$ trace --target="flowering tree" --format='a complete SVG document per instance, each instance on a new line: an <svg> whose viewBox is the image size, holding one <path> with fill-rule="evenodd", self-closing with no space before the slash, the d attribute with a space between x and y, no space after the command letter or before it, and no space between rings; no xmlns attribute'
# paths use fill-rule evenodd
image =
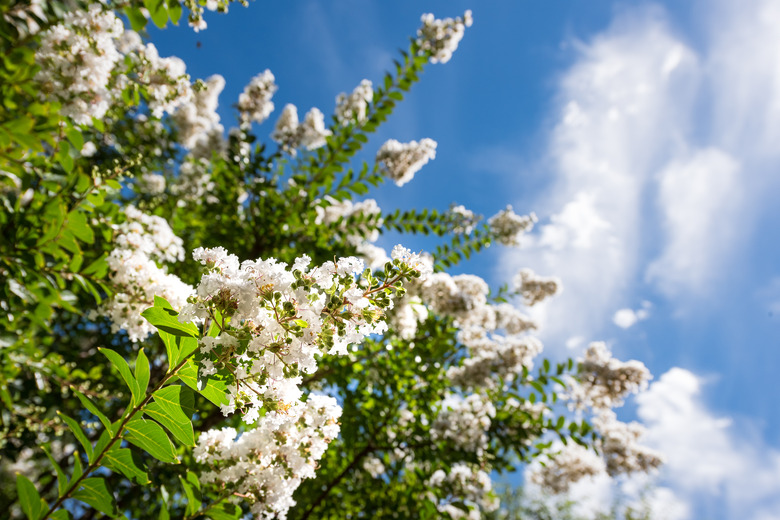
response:
<svg viewBox="0 0 780 520"><path fill-rule="evenodd" d="M237 100L237 125L226 132L215 109L225 80L219 76L193 81L179 58L162 56L136 33L147 24L178 23L185 10L195 31L205 29L204 10L227 11L228 1L154 0L102 3L4 0L0 28L3 48L0 119L0 277L0 397L2 401L0 502L11 515L35 519L107 516L229 519L249 513L262 518L340 518L344 517L477 518L498 508L490 474L514 471L534 459L543 460L530 479L556 491L587 474L644 472L659 464L657 455L639 445L640 427L618 422L610 409L644 386L650 375L641 363L615 361L602 343L592 344L583 360L554 364L538 360L543 345L530 334L537 325L521 311L558 292L559 282L522 269L511 285L494 292L476 275L448 275L446 269L492 243L514 247L537 219L504 209L486 221L461 205L446 210L385 211L365 195L388 178L401 187L437 153L430 137L406 143L390 140L379 147L372 165L354 159L429 63L447 63L471 22L471 14L440 20L429 14L390 74L338 96L331 119L314 107L300 120L295 105L284 106L272 130L263 125L274 112L275 76L267 70L256 75ZM432 234L440 240L431 253L413 253L399 244L389 255L374 243L386 231Z"/></svg>

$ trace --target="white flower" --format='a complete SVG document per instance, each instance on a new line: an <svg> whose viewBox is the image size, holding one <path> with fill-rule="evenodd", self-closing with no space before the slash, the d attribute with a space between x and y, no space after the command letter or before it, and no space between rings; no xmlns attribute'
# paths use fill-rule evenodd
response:
<svg viewBox="0 0 780 520"><path fill-rule="evenodd" d="M526 305L532 306L558 293L561 289L562 285L559 279L554 277L541 277L528 268L519 270L513 281L515 291L523 296Z"/></svg>
<svg viewBox="0 0 780 520"><path fill-rule="evenodd" d="M391 139L384 143L376 155L376 161L380 166L381 170L400 187L409 182L420 169L430 160L435 158L437 143L431 139L425 138L418 142L401 143L396 140Z"/></svg>
<svg viewBox="0 0 780 520"><path fill-rule="evenodd" d="M274 76L269 69L252 78L250 82L239 97L238 106L242 123L247 124L254 122L261 123L267 119L270 114L274 109L274 105L271 99L278 88L275 82Z"/></svg>
<svg viewBox="0 0 780 520"><path fill-rule="evenodd" d="M343 126L352 123L362 124L366 122L367 118L367 106L373 99L373 90L371 81L364 79L354 90L351 94L342 93L337 96L336 103L335 115L337 119Z"/></svg>
<svg viewBox="0 0 780 520"><path fill-rule="evenodd" d="M498 243L509 246L515 246L519 245L522 234L531 230L537 219L536 215L533 213L525 216L521 216L514 213L510 204L506 209L501 211L487 221L493 235Z"/></svg>
<svg viewBox="0 0 780 520"><path fill-rule="evenodd" d="M431 51L430 63L444 63L448 62L463 37L466 27L470 27L473 21L471 11L467 10L462 17L439 19L435 19L433 14L428 13L421 16L423 25L417 32L417 43L423 51Z"/></svg>

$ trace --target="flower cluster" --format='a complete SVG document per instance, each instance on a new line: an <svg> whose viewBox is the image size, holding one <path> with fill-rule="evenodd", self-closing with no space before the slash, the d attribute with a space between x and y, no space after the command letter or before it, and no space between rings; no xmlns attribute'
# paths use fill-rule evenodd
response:
<svg viewBox="0 0 780 520"><path fill-rule="evenodd" d="M192 90L185 64L180 58L176 57L161 58L155 46L149 43L129 55L135 62L136 81L145 87L146 93L146 101L153 116L159 118L165 113L173 113L176 108L188 102L192 96Z"/></svg>
<svg viewBox="0 0 780 520"><path fill-rule="evenodd" d="M341 93L337 96L336 101L335 116L340 124L345 125L353 123L362 124L366 122L367 118L367 106L373 99L373 89L371 81L364 79L353 91L351 94Z"/></svg>
<svg viewBox="0 0 780 520"><path fill-rule="evenodd" d="M379 150L376 156L376 161L385 175L394 181L396 185L400 187L412 180L416 172L420 170L430 160L435 158L437 144L433 139L425 138L418 142L401 143L394 139L387 140Z"/></svg>
<svg viewBox="0 0 780 520"><path fill-rule="evenodd" d="M449 220L450 218L453 233L458 234L469 234L473 231L475 226L479 219L473 211L467 209L465 206L452 204L448 212Z"/></svg>
<svg viewBox="0 0 780 520"><path fill-rule="evenodd" d="M472 26L473 20L471 10L466 10L463 17L439 19L435 19L433 14L429 13L422 15L421 20L423 24L417 32L417 43L421 50L431 53L430 63L445 63L449 61L465 33L465 28Z"/></svg>
<svg viewBox="0 0 780 520"><path fill-rule="evenodd" d="M462 463L455 463L448 473L440 469L434 472L427 482L428 486L439 490L446 497L440 500L431 495L430 499L435 502L439 511L448 515L454 520L465 518L480 518L482 512L488 513L497 510L500 504L499 500L492 490L492 484L489 474L478 466ZM463 505L468 512L464 511Z"/></svg>
<svg viewBox="0 0 780 520"><path fill-rule="evenodd" d="M431 436L434 441L447 440L462 450L472 452L481 456L487 446L488 440L486 431L490 428L491 420L496 415L496 409L486 396L478 394L471 394L464 398L457 394L449 394L439 405L440 410L431 428Z"/></svg>
<svg viewBox="0 0 780 520"><path fill-rule="evenodd" d="M605 470L604 460L591 450L573 442L566 445L557 453L548 457L544 464L537 463L528 467L526 475L527 480L553 493L564 493L575 483L586 477L593 477L604 474Z"/></svg>
<svg viewBox="0 0 780 520"><path fill-rule="evenodd" d="M488 220L488 225L495 240L502 245L513 246L518 246L520 243L520 237L525 233L531 230L537 221L537 216L533 213L524 216L518 215L513 211L511 205L508 205L506 209L501 211Z"/></svg>
<svg viewBox="0 0 780 520"><path fill-rule="evenodd" d="M191 159L184 162L180 165L179 172L176 182L172 184L171 191L177 198L177 205L184 206L189 202L200 203L200 202L213 203L218 202L218 199L211 194L215 185L211 178L210 164L209 161L202 159Z"/></svg>
<svg viewBox="0 0 780 520"><path fill-rule="evenodd" d="M191 287L159 266L157 262L174 262L183 259L184 252L181 239L175 236L166 221L160 217L148 215L128 205L125 209L126 222L115 226L114 249L107 259L110 270L110 279L116 291L113 297L99 309L99 314L109 317L114 333L124 329L132 341L140 341L156 329L140 316L141 312L153 304L155 294L164 298L175 308L183 306L193 291Z"/></svg>
<svg viewBox="0 0 780 520"><path fill-rule="evenodd" d="M202 338L200 345L200 374L205 377L217 372L229 380L229 402L221 408L226 415L238 409L243 410L245 422L251 423L257 420L261 409L281 413L301 398L301 374L311 374L317 370L316 357L326 352L332 355L346 355L348 345L362 341L368 334L380 334L388 328L383 319L384 311L392 306L392 299L404 281L422 276L420 270L415 268L414 259L396 255L385 271L387 277L380 281L363 269L363 262L352 256L309 269L310 258L303 256L289 266L274 259L240 262L222 248L207 249L199 248L192 255L208 269L196 289L196 294L182 310L179 316L180 321L211 321L218 329L218 334ZM361 279L354 277L363 272Z"/></svg>
<svg viewBox="0 0 780 520"><path fill-rule="evenodd" d="M266 120L274 109L274 105L271 100L278 87L275 83L275 78L269 69L253 77L242 93L239 97L238 106L242 125L247 125L253 122L261 123Z"/></svg>
<svg viewBox="0 0 780 520"><path fill-rule="evenodd" d="M615 413L610 410L603 410L595 418L594 425L600 436L595 446L601 453L606 463L606 470L612 476L637 472L648 472L660 466L663 461L659 453L638 443L645 431L644 427L636 422L624 423L617 420Z"/></svg>
<svg viewBox="0 0 780 520"><path fill-rule="evenodd" d="M368 199L358 202L353 202L349 199L339 200L326 196L323 200L324 204L320 204L315 207L316 214L315 225L331 225L340 223L339 229L344 232L347 238L357 243L364 239L371 243L377 240L379 233L378 229L382 226L381 210L374 199ZM348 227L348 220L352 221Z"/></svg>
<svg viewBox="0 0 780 520"><path fill-rule="evenodd" d="M184 147L191 150L195 148L199 141L207 140L210 133L218 131L221 136L224 129L220 123L220 118L217 112L218 98L225 85L225 79L220 75L213 75L204 82L196 83L191 100L181 105L175 113L174 118L177 125L178 139Z"/></svg>
<svg viewBox="0 0 780 520"><path fill-rule="evenodd" d="M532 306L558 293L561 287L561 283L559 279L554 277L543 277L539 276L531 270L526 268L519 271L514 278L513 283L515 291L521 295L528 306Z"/></svg>
<svg viewBox="0 0 780 520"><path fill-rule="evenodd" d="M233 428L210 430L201 434L193 453L197 462L205 465L205 470L201 473L200 480L204 485L211 485L240 495L252 503L251 512L258 517L284 519L295 502L292 496L303 480L314 477L318 461L326 450L328 445L339 433L338 419L342 411L334 398L311 394L305 402L298 402L281 417L263 417L255 427L238 436Z"/></svg>
<svg viewBox="0 0 780 520"><path fill-rule="evenodd" d="M590 344L579 366L579 382L571 381L568 398L578 407L589 406L596 409L608 409L621 405L625 397L632 393L636 393L646 388L651 377L650 373L643 363L633 360L622 362L612 357L610 351L603 342L595 342Z"/></svg>
<svg viewBox="0 0 780 520"><path fill-rule="evenodd" d="M36 52L36 61L41 68L36 76L41 92L52 97L62 104L61 113L71 118L78 124L90 124L93 118L102 118L116 97L116 93L109 85L111 74L121 57L114 40L122 35L124 30L121 20L111 11L104 12L104 7L94 3L86 12L78 10L67 13L62 22L46 31L42 36L40 46Z"/></svg>
<svg viewBox="0 0 780 520"><path fill-rule="evenodd" d="M286 104L271 136L274 141L281 145L284 150L294 155L296 149L301 147L311 150L324 146L327 138L333 133L325 127L324 116L320 110L314 107L306 114L303 123L299 123L297 109L294 104Z"/></svg>

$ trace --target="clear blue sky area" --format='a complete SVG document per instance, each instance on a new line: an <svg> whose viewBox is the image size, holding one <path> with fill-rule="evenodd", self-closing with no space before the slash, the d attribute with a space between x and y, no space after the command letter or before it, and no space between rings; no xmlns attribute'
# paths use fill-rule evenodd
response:
<svg viewBox="0 0 780 520"><path fill-rule="evenodd" d="M437 156L403 189L390 184L371 194L383 209L433 207L444 210L454 201L487 216L511 203L518 212L536 211L541 222L523 252L497 247L458 268L499 284L523 265L563 278L565 292L541 314L549 356L579 355L589 340L607 340L618 357L644 360L658 380L675 366L690 372L701 387L686 394L697 407L687 416L713 418L713 427L689 439L650 419L654 442L672 454L703 450L696 456L713 464L713 483L694 487L685 464L670 464L662 478L689 507L687 518L780 518L780 470L780 457L780 382L780 249L778 245L780 132L780 10L773 0L738 0L642 2L595 0L412 1L322 0L271 2L256 0L246 9L235 3L226 16L207 12L208 29L197 34L186 26L149 31L162 56L181 56L193 78L222 74L228 83L219 100L224 126L233 126L235 101L252 76L269 68L277 78L276 111L257 133L268 137L283 105L293 102L302 114L314 105L330 115L337 93L350 91L364 78L378 82L416 30L423 12L446 18L472 10L475 20L450 63L428 66L421 80L365 149L368 160L387 138L409 141L429 137L438 142ZM652 410L663 410L661 385L643 411L630 403L625 417L653 417ZM613 318L619 309L632 309L637 322L623 328ZM683 394L671 391L666 405L684 408ZM410 247L432 249L430 241L408 240ZM754 477L760 482L749 493L743 481Z"/></svg>

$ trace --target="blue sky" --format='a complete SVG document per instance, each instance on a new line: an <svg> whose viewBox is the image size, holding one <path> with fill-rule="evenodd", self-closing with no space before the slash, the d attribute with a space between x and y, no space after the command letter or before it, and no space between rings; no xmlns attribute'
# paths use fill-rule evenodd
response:
<svg viewBox="0 0 780 520"><path fill-rule="evenodd" d="M455 17L472 8L475 20L450 63L431 67L366 149L368 159L388 137L404 141L429 137L438 142L437 157L402 189L389 184L373 195L384 209L430 206L445 209L454 201L488 216L510 203L519 212L536 212L541 222L521 250L496 247L458 269L483 276L494 284L505 282L522 266L563 278L564 293L538 311L548 356L579 355L589 340L607 340L618 357L642 359L657 377L647 396L625 409L624 419L639 417L649 427L648 441L666 453L669 461L660 478L679 507L667 518L780 518L780 295L780 203L780 2L767 0L685 0L653 2L590 0L513 0L473 3L446 1L303 0L294 2L253 2L247 10L235 4L227 15L207 14L208 30L196 34L186 27L150 32L162 55L183 57L193 78L219 73L227 79L220 109L225 126L233 125L232 104L251 77L267 68L274 72L279 89L274 99L277 110L258 132L268 136L280 108L290 101L303 113L313 105L330 114L337 93L351 90L364 78L378 81L418 26L422 12Z"/></svg>

